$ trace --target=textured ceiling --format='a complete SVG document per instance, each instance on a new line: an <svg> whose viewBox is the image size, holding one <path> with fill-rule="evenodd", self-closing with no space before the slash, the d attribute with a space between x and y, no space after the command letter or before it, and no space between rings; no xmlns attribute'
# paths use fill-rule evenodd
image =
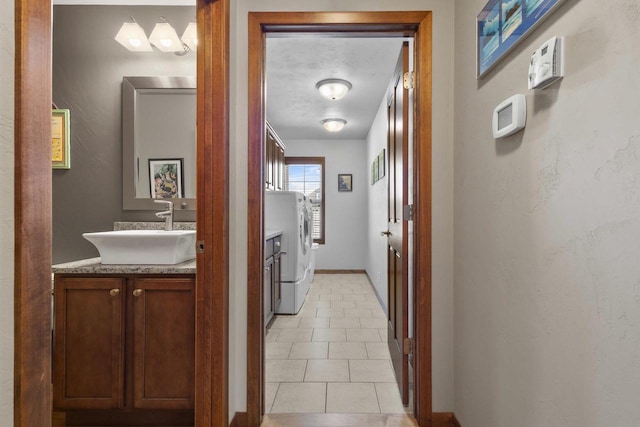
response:
<svg viewBox="0 0 640 427"><path fill-rule="evenodd" d="M368 131L391 80L400 50L402 40L398 38L267 38L267 119L285 143L287 139L365 139ZM354 86L344 99L334 101L323 98L315 87L317 82L328 78L338 78L348 80ZM335 133L326 132L321 124L322 118L344 118L348 123L342 131Z"/></svg>

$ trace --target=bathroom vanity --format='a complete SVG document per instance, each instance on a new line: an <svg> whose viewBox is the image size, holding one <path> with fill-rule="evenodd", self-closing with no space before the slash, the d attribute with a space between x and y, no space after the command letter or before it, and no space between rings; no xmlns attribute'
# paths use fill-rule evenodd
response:
<svg viewBox="0 0 640 427"><path fill-rule="evenodd" d="M53 410L66 412L66 425L98 426L119 425L193 425L195 344L195 260L173 265L102 265L97 258L54 266L54 341L53 364Z"/></svg>

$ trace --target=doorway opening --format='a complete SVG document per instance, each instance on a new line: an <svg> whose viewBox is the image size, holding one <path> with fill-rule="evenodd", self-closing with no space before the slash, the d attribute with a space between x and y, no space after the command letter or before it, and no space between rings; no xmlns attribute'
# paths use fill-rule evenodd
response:
<svg viewBox="0 0 640 427"><path fill-rule="evenodd" d="M265 195L264 190L264 167L266 119L266 70L265 55L267 38L300 36L311 37L408 37L414 40L414 67L416 75L414 102L414 134L415 148L413 153L414 173L413 187L415 191L414 206L417 213L414 218L414 244L412 249L415 256L413 290L414 328L415 344L413 349L415 394L413 412L420 425L427 426L431 421L431 383L430 264L430 211L431 189L430 185L431 85L431 14L427 12L353 13L250 13L249 20L249 176L248 251L251 256L248 263L248 387L247 416L249 425L258 425L265 411L265 324L263 296L265 291L263 274L265 253L264 244L265 231L264 214Z"/></svg>

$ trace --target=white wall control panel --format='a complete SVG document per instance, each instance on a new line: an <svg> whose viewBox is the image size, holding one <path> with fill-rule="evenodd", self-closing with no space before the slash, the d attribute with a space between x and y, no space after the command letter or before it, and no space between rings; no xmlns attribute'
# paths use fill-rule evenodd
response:
<svg viewBox="0 0 640 427"><path fill-rule="evenodd" d="M493 137L497 139L511 135L523 129L526 123L526 99L524 95L520 94L516 94L502 102L494 109L492 121L492 125Z"/></svg>
<svg viewBox="0 0 640 427"><path fill-rule="evenodd" d="M542 89L550 85L563 77L564 73L563 56L563 37L553 37L532 53L529 66L528 85L528 89Z"/></svg>

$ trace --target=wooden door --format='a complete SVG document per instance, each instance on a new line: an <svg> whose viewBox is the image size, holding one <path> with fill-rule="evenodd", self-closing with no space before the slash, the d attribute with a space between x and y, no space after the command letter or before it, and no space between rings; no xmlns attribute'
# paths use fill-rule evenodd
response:
<svg viewBox="0 0 640 427"><path fill-rule="evenodd" d="M195 278L149 278L137 279L129 289L133 303L134 338L133 342L134 354L134 407L149 409L194 409L195 321Z"/></svg>
<svg viewBox="0 0 640 427"><path fill-rule="evenodd" d="M408 386L408 355L405 346L408 336L408 223L403 218L403 210L408 201L408 135L409 101L408 90L403 87L403 75L408 72L409 60L409 48L406 41L402 47L394 75L394 89L389 99L388 112L388 210L388 342L392 362L404 405L408 404L409 397Z"/></svg>
<svg viewBox="0 0 640 427"><path fill-rule="evenodd" d="M54 365L54 393L53 400L55 409L106 409L121 408L124 403L124 337L123 333L124 327L123 317L125 280L121 278L56 278L55 282Z"/></svg>

